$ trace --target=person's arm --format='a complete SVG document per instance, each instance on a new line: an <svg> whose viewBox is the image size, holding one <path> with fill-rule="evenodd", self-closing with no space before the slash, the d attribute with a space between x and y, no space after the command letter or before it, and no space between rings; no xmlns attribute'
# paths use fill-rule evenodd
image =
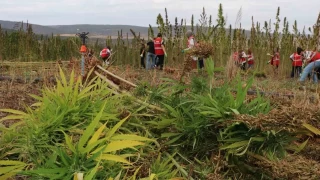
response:
<svg viewBox="0 0 320 180"><path fill-rule="evenodd" d="M292 54L291 56L290 54L290 58L293 62L294 58L294 54Z"/></svg>
<svg viewBox="0 0 320 180"><path fill-rule="evenodd" d="M191 39L189 43L189 47L183 50L183 51L187 51L193 48L194 46L194 39Z"/></svg>
<svg viewBox="0 0 320 180"><path fill-rule="evenodd" d="M164 41L162 39L161 46L163 50L165 55L167 55L165 46L164 45Z"/></svg>

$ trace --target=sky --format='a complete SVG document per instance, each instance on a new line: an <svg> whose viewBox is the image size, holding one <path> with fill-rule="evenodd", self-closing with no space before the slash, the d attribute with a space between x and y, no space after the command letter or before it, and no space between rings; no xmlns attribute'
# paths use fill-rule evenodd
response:
<svg viewBox="0 0 320 180"><path fill-rule="evenodd" d="M227 25L231 24L234 26L239 9L242 7L242 14L241 23L243 28L248 29L251 27L251 18L253 15L255 21L263 23L270 20L274 21L278 5L280 8L280 17L282 22L285 16L289 21L291 27L295 20L297 20L299 29L311 27L315 24L320 10L320 0L224 0L0 0L0 20L21 21L28 21L33 24L48 25L92 24L101 24L134 25L141 26L156 25L156 17L160 12L164 17L164 9L167 8L169 19L173 25L175 17L186 19L188 25L189 24L193 13L197 23L204 6L208 15L212 15L214 20L217 18L219 4L222 3L225 17L227 15Z"/></svg>

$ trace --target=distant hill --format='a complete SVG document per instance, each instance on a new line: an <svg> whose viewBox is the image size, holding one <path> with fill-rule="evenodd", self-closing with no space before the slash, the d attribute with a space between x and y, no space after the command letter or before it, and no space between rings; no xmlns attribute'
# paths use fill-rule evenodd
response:
<svg viewBox="0 0 320 180"><path fill-rule="evenodd" d="M32 24L33 31L37 34L49 35L54 34L54 35L69 36L73 36L78 32L90 32L89 37L96 39L94 38L104 39L108 36L110 36L114 38L118 37L118 31L122 30L122 34L125 39L126 36L128 32L129 39L133 37L132 32L131 34L130 29L134 30L137 35L140 33L141 37L147 38L148 34L148 27L137 26L127 25L93 25L89 24L69 25L62 25L46 26L34 24ZM22 26L22 22L7 21L1 20L0 21L1 27L5 29L18 29ZM26 22L23 23L23 26L25 30L26 28ZM158 32L157 28L154 27L154 32L156 33ZM247 36L250 36L250 31L246 31Z"/></svg>

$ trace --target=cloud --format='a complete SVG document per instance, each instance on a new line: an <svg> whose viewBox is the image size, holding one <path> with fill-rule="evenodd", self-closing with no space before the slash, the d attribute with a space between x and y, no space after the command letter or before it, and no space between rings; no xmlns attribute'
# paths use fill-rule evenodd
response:
<svg viewBox="0 0 320 180"><path fill-rule="evenodd" d="M164 17L164 8L167 8L170 22L174 24L174 18L178 17L180 24L180 19L186 19L188 24L190 23L191 15L194 14L197 23L204 6L207 13L213 17L214 23L217 16L219 4L222 3L225 15L227 15L228 24L234 25L240 7L242 7L242 16L241 20L242 26L247 29L251 27L251 17L254 16L254 21L262 22L271 20L274 22L278 6L281 8L280 17L282 21L286 16L292 26L295 19L298 22L299 28L308 27L312 26L315 22L320 11L320 5L319 0L308 0L308 4L312 4L306 8L301 8L303 2L296 0L270 0L266 1L256 0L230 0L226 1L220 0L89 0L57 0L53 1L43 0L1 0L0 5L1 19L6 20L24 21L28 20L33 23L47 25L70 24L125 24L145 26L152 25L156 25L156 17L160 12Z"/></svg>

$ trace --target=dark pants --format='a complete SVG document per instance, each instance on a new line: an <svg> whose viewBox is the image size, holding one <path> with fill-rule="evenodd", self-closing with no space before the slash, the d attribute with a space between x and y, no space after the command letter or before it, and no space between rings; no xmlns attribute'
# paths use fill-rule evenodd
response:
<svg viewBox="0 0 320 180"><path fill-rule="evenodd" d="M204 62L203 58L200 58L198 59L199 63L199 67L201 70L204 66Z"/></svg>
<svg viewBox="0 0 320 180"><path fill-rule="evenodd" d="M300 66L292 66L292 70L291 75L292 78L297 77L299 77L302 72L302 67Z"/></svg>
<svg viewBox="0 0 320 180"><path fill-rule="evenodd" d="M242 70L246 70L246 64L248 63L244 62L246 63L241 64L241 68Z"/></svg>
<svg viewBox="0 0 320 180"><path fill-rule="evenodd" d="M158 60L156 65L157 65L158 68L159 66L160 70L163 70L164 59L164 55L157 55Z"/></svg>
<svg viewBox="0 0 320 180"><path fill-rule="evenodd" d="M140 64L141 62L141 67L146 68L144 59L145 59L144 55L142 58L141 56L141 61Z"/></svg>

